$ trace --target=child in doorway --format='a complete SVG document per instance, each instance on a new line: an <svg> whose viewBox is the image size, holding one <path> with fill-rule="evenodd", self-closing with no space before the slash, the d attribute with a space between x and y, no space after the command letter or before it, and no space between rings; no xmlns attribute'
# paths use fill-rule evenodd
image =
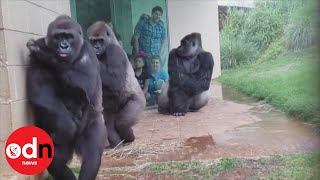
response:
<svg viewBox="0 0 320 180"><path fill-rule="evenodd" d="M152 104L157 104L157 97L161 92L161 90L165 83L168 81L169 77L168 72L162 69L160 65L161 60L160 56L156 55L155 56L151 56L149 59L151 66L150 70L151 72L149 82L149 86L148 90L151 98L149 99L151 100L147 101L147 104L154 105Z"/></svg>
<svg viewBox="0 0 320 180"><path fill-rule="evenodd" d="M137 79L139 83L139 84L143 91L146 99L149 99L149 95L150 96L148 92L149 82L150 75L146 72L145 63L145 59L147 58L146 54L142 51L140 51L134 59L134 66L135 76Z"/></svg>

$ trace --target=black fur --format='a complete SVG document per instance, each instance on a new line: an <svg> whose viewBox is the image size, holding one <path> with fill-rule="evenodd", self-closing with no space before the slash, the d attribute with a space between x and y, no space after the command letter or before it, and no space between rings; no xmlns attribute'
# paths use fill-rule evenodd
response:
<svg viewBox="0 0 320 180"><path fill-rule="evenodd" d="M88 180L92 180L96 178L101 162L101 157L105 144L106 135L107 135L102 113L102 94L101 81L99 71L99 63L93 50L90 44L82 40L81 27L70 18L66 16L60 16L50 24L48 28L48 35L35 41L30 39L27 44L30 51L30 64L27 76L27 84L28 96L32 105L36 124L39 127L45 130L51 137L55 146L54 151L54 158L48 169L49 173L57 180L71 180L77 178L67 166L68 161L71 160L74 151L82 157L82 162L79 179ZM72 39L69 38L64 50L60 50L58 45L65 40L64 38L56 39L62 31L63 33L62 37L68 37L72 35ZM64 53L68 53L67 57Z"/></svg>
<svg viewBox="0 0 320 180"><path fill-rule="evenodd" d="M168 98L168 102L163 104L160 99L159 108L159 112L164 113L168 112L175 115L185 115L189 111L198 110L206 104L208 99L203 97L199 98L201 94L209 89L211 80L214 63L211 53L207 52L202 49L201 36L199 33L193 33L186 36L181 40L181 44L179 47L172 50L169 55L168 67L169 75L169 87L167 93L165 90L159 98Z"/></svg>
<svg viewBox="0 0 320 180"><path fill-rule="evenodd" d="M105 123L107 128L110 147L112 148L118 145L123 139L125 143L134 141L135 137L132 128L132 126L136 124L139 116L142 112L146 103L145 100L144 95L135 77L133 69L124 50L120 46L111 28L105 23L99 20L88 29L87 35L92 45L95 49L99 60L100 60L101 76L103 88L103 102Z"/></svg>

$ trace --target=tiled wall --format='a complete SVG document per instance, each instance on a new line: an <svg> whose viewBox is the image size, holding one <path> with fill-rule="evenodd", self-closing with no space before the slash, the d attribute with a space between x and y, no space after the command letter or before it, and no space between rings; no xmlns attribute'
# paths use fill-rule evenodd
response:
<svg viewBox="0 0 320 180"><path fill-rule="evenodd" d="M70 15L70 7L69 0L0 0L0 179L11 179L10 175L14 173L10 166L6 162L3 151L6 140L12 131L22 126L32 124L32 119L26 96L26 72L28 64L28 51L26 47L26 42L31 38L43 37L46 33L48 24L57 16L60 14L66 14ZM34 177L21 176L17 179L29 179Z"/></svg>

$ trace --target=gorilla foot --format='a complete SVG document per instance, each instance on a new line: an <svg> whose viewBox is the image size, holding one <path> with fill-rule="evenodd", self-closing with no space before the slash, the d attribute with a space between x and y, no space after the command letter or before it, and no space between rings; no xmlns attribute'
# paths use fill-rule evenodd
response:
<svg viewBox="0 0 320 180"><path fill-rule="evenodd" d="M184 112L177 112L172 114L174 115L172 116L185 116L186 113Z"/></svg>
<svg viewBox="0 0 320 180"><path fill-rule="evenodd" d="M134 141L135 139L134 135L133 137L128 138L124 139L124 143L130 143Z"/></svg>
<svg viewBox="0 0 320 180"><path fill-rule="evenodd" d="M124 146L124 140L122 141L117 144L111 143L104 148L106 149L115 149L120 148Z"/></svg>

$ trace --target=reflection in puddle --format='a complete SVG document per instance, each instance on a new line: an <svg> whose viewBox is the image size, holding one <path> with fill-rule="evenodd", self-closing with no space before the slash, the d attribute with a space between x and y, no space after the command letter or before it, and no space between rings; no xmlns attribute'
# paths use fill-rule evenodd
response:
<svg viewBox="0 0 320 180"><path fill-rule="evenodd" d="M290 143L298 143L302 141L311 140L316 140L318 137L317 131L309 125L298 120L296 120L285 115L285 113L275 109L270 105L262 101L258 101L254 98L246 95L237 91L232 88L225 86L221 86L222 90L222 96L223 100L231 101L237 103L250 105L249 113L257 117L254 123L249 124L240 126L228 131L216 135L215 138L216 141L223 144L243 144L243 143L252 145L263 144L277 144L281 143L285 144ZM219 85L218 83L214 85Z"/></svg>

